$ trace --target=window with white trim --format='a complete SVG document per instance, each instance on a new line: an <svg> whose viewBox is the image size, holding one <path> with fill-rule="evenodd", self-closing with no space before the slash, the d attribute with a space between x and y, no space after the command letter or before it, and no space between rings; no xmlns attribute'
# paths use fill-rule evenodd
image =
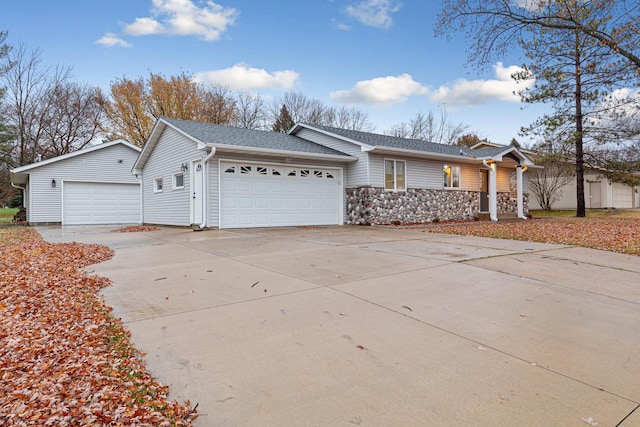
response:
<svg viewBox="0 0 640 427"><path fill-rule="evenodd" d="M163 190L163 179L161 176L160 178L156 178L154 181L154 192L162 192Z"/></svg>
<svg viewBox="0 0 640 427"><path fill-rule="evenodd" d="M184 173L177 173L173 175L172 184L173 189L180 189L184 188Z"/></svg>
<svg viewBox="0 0 640 427"><path fill-rule="evenodd" d="M406 190L406 181L405 177L406 167L406 162L398 160L385 160L384 164L385 170L385 190L400 191Z"/></svg>
<svg viewBox="0 0 640 427"><path fill-rule="evenodd" d="M510 172L510 198L513 199L517 199L518 197L517 184L517 169Z"/></svg>
<svg viewBox="0 0 640 427"><path fill-rule="evenodd" d="M443 183L445 188L460 188L460 168L461 167L457 166L443 165Z"/></svg>

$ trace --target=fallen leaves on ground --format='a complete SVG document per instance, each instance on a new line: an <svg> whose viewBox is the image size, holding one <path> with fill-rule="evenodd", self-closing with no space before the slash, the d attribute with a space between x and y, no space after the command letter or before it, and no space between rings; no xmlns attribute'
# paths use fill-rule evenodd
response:
<svg viewBox="0 0 640 427"><path fill-rule="evenodd" d="M98 293L99 289L110 284L106 278L85 274L82 267L109 259L113 253L106 246L75 243L51 244L43 241L35 231L26 227L13 227L0 230L0 425L7 426L39 425L44 426L188 426L195 415L191 413L187 402L183 405L167 400L168 388L156 382L146 370L141 352L132 346L129 333L118 319L114 318Z"/></svg>
<svg viewBox="0 0 640 427"><path fill-rule="evenodd" d="M516 222L497 223L479 222L468 223L463 225L446 225L429 227L426 231L437 233L441 233L488 237L549 243L573 245L640 256L640 220L625 218L574 218L563 220L531 220Z"/></svg>
<svg viewBox="0 0 640 427"><path fill-rule="evenodd" d="M113 231L122 232L138 232L155 231L159 230L159 227L153 226L141 225L137 225L135 226L131 226L123 227L115 230Z"/></svg>

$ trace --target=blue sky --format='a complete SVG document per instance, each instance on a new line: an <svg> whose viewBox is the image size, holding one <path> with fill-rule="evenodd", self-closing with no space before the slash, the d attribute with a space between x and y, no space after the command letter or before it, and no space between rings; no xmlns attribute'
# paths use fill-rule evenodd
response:
<svg viewBox="0 0 640 427"><path fill-rule="evenodd" d="M19 0L3 5L0 30L9 30L8 44L22 43L30 48L40 48L45 63L71 65L77 80L108 89L110 81L123 76L134 78L148 75L149 71L169 76L184 71L201 81L227 85L232 89L248 89L269 97L276 97L287 91L297 91L331 105L356 107L366 112L380 134L395 124L408 120L417 113L445 109L452 121L468 123L469 130L498 143L507 143L517 135L519 128L532 122L543 110L538 106L524 106L511 94L515 88L508 75L523 61L516 51L489 70L480 71L467 65L464 39L457 35L450 41L433 36L433 26L440 7L440 1L349 0L261 0L67 0L61 1Z"/></svg>

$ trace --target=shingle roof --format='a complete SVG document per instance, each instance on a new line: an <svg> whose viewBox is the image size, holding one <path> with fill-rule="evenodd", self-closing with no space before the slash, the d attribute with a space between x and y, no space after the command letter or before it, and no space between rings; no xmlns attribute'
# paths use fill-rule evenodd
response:
<svg viewBox="0 0 640 427"><path fill-rule="evenodd" d="M332 133L339 136L375 147L384 147L407 150L418 151L454 156L467 157L480 156L476 152L481 150L475 150L465 147L428 142L423 140L402 138L353 130L349 130L319 125L310 125L302 124L302 125ZM505 150L502 147L501 151Z"/></svg>
<svg viewBox="0 0 640 427"><path fill-rule="evenodd" d="M283 151L342 156L349 157L347 154L295 136L276 132L240 128L167 118L162 119L189 135L206 144L246 147Z"/></svg>

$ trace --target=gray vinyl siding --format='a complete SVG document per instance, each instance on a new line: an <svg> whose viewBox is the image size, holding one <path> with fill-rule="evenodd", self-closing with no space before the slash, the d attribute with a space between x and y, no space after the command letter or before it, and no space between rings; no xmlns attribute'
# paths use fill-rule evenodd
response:
<svg viewBox="0 0 640 427"><path fill-rule="evenodd" d="M422 159L415 159L398 156L388 156L369 154L370 169L371 177L371 185L375 187L384 187L384 159L406 161L406 172L407 188L426 189L438 189L443 187L442 178L442 163L437 161Z"/></svg>
<svg viewBox="0 0 640 427"><path fill-rule="evenodd" d="M346 171L343 176L345 187L347 188L372 185L369 170L369 164L368 153L362 151L359 145L346 142L336 138L308 129L302 128L296 135L296 136L339 151L357 158L357 161L347 164Z"/></svg>
<svg viewBox="0 0 640 427"><path fill-rule="evenodd" d="M515 168L503 168L497 167L497 192L510 192L511 188L510 185L511 173L515 173Z"/></svg>
<svg viewBox="0 0 640 427"><path fill-rule="evenodd" d="M129 183L138 183L137 179L131 174L131 169L138 156L138 152L120 143L103 149L96 150L35 168L29 171L29 178L27 204L28 221L34 223L62 223L62 193L65 181ZM51 187L53 178L56 182L56 188ZM122 159L122 163L117 162Z"/></svg>
<svg viewBox="0 0 640 427"><path fill-rule="evenodd" d="M182 172L181 167L182 163L188 163L191 169L191 161L204 158L207 154L202 150L198 150L196 143L171 128L167 127L161 136L144 166L143 173L143 200L144 223L181 226L189 226L191 222L190 203L191 184L190 179L191 170L184 172L184 188L174 190L172 186L173 174ZM154 193L154 180L161 177L163 181L163 192Z"/></svg>
<svg viewBox="0 0 640 427"><path fill-rule="evenodd" d="M460 181L461 179L460 188L461 190L472 191L479 191L480 187L480 168L478 165L462 164L458 166L460 166Z"/></svg>

